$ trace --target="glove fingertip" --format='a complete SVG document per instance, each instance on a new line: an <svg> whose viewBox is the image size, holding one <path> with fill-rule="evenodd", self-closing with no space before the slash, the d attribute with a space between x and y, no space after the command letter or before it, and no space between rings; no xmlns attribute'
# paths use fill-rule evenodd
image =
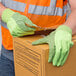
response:
<svg viewBox="0 0 76 76"><path fill-rule="evenodd" d="M50 60L48 60L48 63L50 63Z"/></svg>
<svg viewBox="0 0 76 76"><path fill-rule="evenodd" d="M60 63L58 63L57 66L60 66Z"/></svg>
<svg viewBox="0 0 76 76"><path fill-rule="evenodd" d="M58 68L60 65L57 65Z"/></svg>
<svg viewBox="0 0 76 76"><path fill-rule="evenodd" d="M62 66L66 63L64 62L62 62L61 65Z"/></svg>
<svg viewBox="0 0 76 76"><path fill-rule="evenodd" d="M34 42L32 42L32 45L36 45L36 43Z"/></svg>
<svg viewBox="0 0 76 76"><path fill-rule="evenodd" d="M74 45L73 41L72 43L71 41L71 45Z"/></svg>
<svg viewBox="0 0 76 76"><path fill-rule="evenodd" d="M53 66L56 66L54 63Z"/></svg>
<svg viewBox="0 0 76 76"><path fill-rule="evenodd" d="M41 44L37 41L33 42L32 41L32 45L36 45Z"/></svg>
<svg viewBox="0 0 76 76"><path fill-rule="evenodd" d="M56 66L56 64L57 63L53 62L53 66Z"/></svg>
<svg viewBox="0 0 76 76"><path fill-rule="evenodd" d="M62 62L61 66L65 65L63 64Z"/></svg>
<svg viewBox="0 0 76 76"><path fill-rule="evenodd" d="M70 45L71 45L71 48L74 44L72 41Z"/></svg>
<svg viewBox="0 0 76 76"><path fill-rule="evenodd" d="M51 63L51 61L52 60L48 59L48 62Z"/></svg>

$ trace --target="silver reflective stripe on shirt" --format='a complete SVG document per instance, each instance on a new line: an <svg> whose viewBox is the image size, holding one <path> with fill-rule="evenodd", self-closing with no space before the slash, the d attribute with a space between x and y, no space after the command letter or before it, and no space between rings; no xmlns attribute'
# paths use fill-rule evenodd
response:
<svg viewBox="0 0 76 76"><path fill-rule="evenodd" d="M28 13L40 15L50 15L57 16L55 15L59 16L62 16L66 13L67 5L64 6L63 9L59 7L56 7L56 1L58 0L51 0L50 5L49 7L42 6L32 5L29 6L29 10Z"/></svg>
<svg viewBox="0 0 76 76"><path fill-rule="evenodd" d="M40 15L48 15L57 16L55 15L59 16L62 16L66 13L67 5L64 6L63 9L59 7L56 7L57 0L51 0L50 2L50 6L49 7L43 6L31 5L30 4L28 13ZM11 0L2 0L2 3L7 7L11 9L23 12L25 11L26 4L24 3L19 2Z"/></svg>
<svg viewBox="0 0 76 76"><path fill-rule="evenodd" d="M67 12L66 21L67 19L71 13L71 8L69 2L67 5Z"/></svg>
<svg viewBox="0 0 76 76"><path fill-rule="evenodd" d="M1 26L2 26L7 29L8 29L7 24L2 21L1 22Z"/></svg>
<svg viewBox="0 0 76 76"><path fill-rule="evenodd" d="M16 1L10 0L2 0L2 4L6 7L11 9L23 12L25 11L26 4L25 3L21 3Z"/></svg>

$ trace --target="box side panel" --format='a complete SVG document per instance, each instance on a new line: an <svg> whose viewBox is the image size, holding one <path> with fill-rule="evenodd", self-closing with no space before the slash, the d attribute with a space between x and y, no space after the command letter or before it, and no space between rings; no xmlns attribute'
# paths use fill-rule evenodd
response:
<svg viewBox="0 0 76 76"><path fill-rule="evenodd" d="M16 76L42 76L42 56L41 56L41 51L40 52L38 51L39 49L37 49L37 51L36 51L36 48L33 48L33 50L31 49L32 47L32 46L27 44L27 46L26 46L26 43L25 44L21 42L21 43L18 41L17 40L14 40L14 60L15 60L15 74ZM28 46L28 47L27 47Z"/></svg>

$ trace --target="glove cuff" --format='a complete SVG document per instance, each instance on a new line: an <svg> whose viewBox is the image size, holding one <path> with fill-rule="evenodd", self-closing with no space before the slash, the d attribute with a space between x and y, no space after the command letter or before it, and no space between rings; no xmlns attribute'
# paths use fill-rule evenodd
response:
<svg viewBox="0 0 76 76"><path fill-rule="evenodd" d="M2 21L6 23L8 22L10 18L15 12L14 12L11 10L7 8L7 9L4 10L2 14Z"/></svg>
<svg viewBox="0 0 76 76"><path fill-rule="evenodd" d="M70 33L71 35L72 33L72 29L69 27L65 25L63 25L59 26L56 30L57 31L58 30L62 30Z"/></svg>

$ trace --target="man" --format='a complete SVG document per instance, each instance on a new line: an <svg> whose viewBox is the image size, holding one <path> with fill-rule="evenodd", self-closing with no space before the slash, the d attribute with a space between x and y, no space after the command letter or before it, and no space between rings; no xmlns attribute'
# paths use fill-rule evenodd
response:
<svg viewBox="0 0 76 76"><path fill-rule="evenodd" d="M37 0L35 1L33 0L2 0L2 2L0 4L0 19L2 19L1 25L2 33L2 46L1 61L0 66L1 64L1 76L15 76L14 74L14 70L13 55L13 51L12 36L17 37L21 36L34 34L34 31L37 29L31 28L25 25L25 23L30 25L33 26L37 26L35 25L42 27L54 29L58 28L57 29L54 33L52 33L43 39L42 39L39 41L33 43L33 45L36 44L49 43L50 44L48 40L52 40L55 45L56 52L51 51L53 52L52 56L50 53L48 62L50 62L52 61L54 66L60 66L64 64L69 53L69 50L70 48L73 44L71 40L72 40L72 34L73 36L76 32L76 14L76 0L68 0L70 1L64 0L39 0L41 1ZM70 3L72 13L71 11L71 13L67 20L66 19L67 13L66 8L67 10L67 3ZM65 59L64 56L66 56L67 57ZM59 50L63 49L62 50L62 51ZM11 32L11 36L10 34ZM61 54L61 58L60 56ZM16 13L17 12L19 13ZM60 25L62 26L59 26ZM41 43L40 42L41 40ZM54 48L53 49L54 51ZM66 52L66 55L65 54Z"/></svg>

